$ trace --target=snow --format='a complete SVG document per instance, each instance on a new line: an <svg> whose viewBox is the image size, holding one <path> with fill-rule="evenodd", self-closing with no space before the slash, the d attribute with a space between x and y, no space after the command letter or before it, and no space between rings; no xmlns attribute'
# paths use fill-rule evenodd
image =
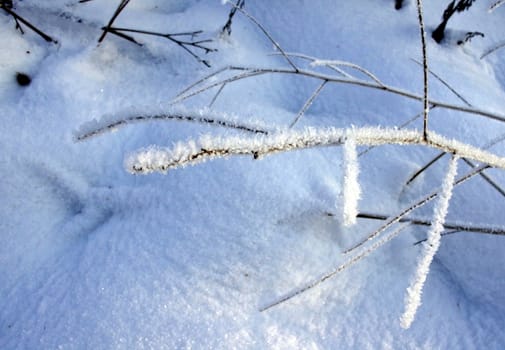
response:
<svg viewBox="0 0 505 350"><path fill-rule="evenodd" d="M298 74L255 74L223 68L242 67L294 70L255 23L237 11L230 36L219 35L231 7L218 1L131 0L114 25L170 33L204 30L198 39L212 38L216 52L196 53L211 63L209 69L167 39L135 35L143 47L109 34L99 46L97 41L120 1L14 0L15 11L59 42L50 44L26 27L24 36L15 27L15 22L0 9L0 305L0 349L178 349L182 348L317 349L371 349L466 348L504 349L505 344L504 237L474 233L443 235L423 288L422 304L409 330L401 328L402 303L422 250L414 243L425 238L431 228L394 223L351 255L343 252L365 239L385 222L358 218L353 226L345 226L340 214L346 206L391 217L437 189L445 175L447 155L406 187L406 180L442 149L503 168L505 126L502 121L440 107L430 109L429 145L422 137L422 117L399 129L423 109L420 101L374 88L329 81L307 107L306 103L324 80ZM393 87L422 97L422 69L411 59L421 60L416 6L412 0L397 12L392 1L316 1L308 2L246 1L245 8L269 33L300 71ZM503 5L488 13L490 3L476 1L470 10L453 16L448 26L448 40L439 46L427 36L429 67L477 110L503 116L505 96L505 49L498 49L481 60L482 53L504 40ZM478 175L454 189L446 221L504 228L503 196ZM358 207L346 195L346 139L355 141L361 194ZM460 106L462 101L440 81L430 78L430 99ZM446 3L425 1L424 20L428 31L437 27ZM461 34L476 29L486 34L460 47L453 43ZM499 186L505 187L505 172L498 168L485 171ZM412 217L431 217L434 201L413 210ZM30 75L32 84L22 87L16 83L16 71ZM215 98L224 81L238 74L250 74L248 78L227 82ZM294 297L265 311L260 309L294 293ZM471 168L460 159L460 174L467 174ZM288 127L305 106L304 114L292 129ZM128 172L141 167L147 175ZM192 94L214 83L214 88ZM295 294L309 284L314 287Z"/></svg>

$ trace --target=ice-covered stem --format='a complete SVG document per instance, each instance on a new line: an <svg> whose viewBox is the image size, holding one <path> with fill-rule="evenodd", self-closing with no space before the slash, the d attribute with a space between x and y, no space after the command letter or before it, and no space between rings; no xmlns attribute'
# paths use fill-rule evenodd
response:
<svg viewBox="0 0 505 350"><path fill-rule="evenodd" d="M441 235L444 229L445 219L447 215L450 199L452 195L454 181L456 174L458 157L453 154L447 172L442 185L442 190L436 203L434 209L432 225L428 233L428 238L419 261L414 278L411 283L406 292L405 303L405 309L403 314L400 319L401 326L405 329L409 328L414 320L417 310L420 306L423 287L429 272L430 266L437 251L440 245Z"/></svg>
<svg viewBox="0 0 505 350"><path fill-rule="evenodd" d="M344 226L350 226L356 223L356 220L358 212L358 203L361 196L361 189L358 178L359 174L359 166L356 147L356 143L353 137L351 136L344 141L344 166L343 189L343 222Z"/></svg>
<svg viewBox="0 0 505 350"><path fill-rule="evenodd" d="M422 0L416 0L417 4L418 18L420 31L422 51L423 63L423 139L427 141L428 135L428 119L430 104L428 98L428 73L427 52L427 48L426 44L423 14L423 9Z"/></svg>
<svg viewBox="0 0 505 350"><path fill-rule="evenodd" d="M357 145L411 144L424 145L457 154L462 157L485 163L489 166L501 168L505 168L505 159L491 153L457 141L448 139L431 132L428 141L424 141L421 133L417 131L376 128L358 128L349 130L333 128L308 128L298 131L292 129L271 133L267 135L259 135L247 137L218 137L204 136L197 140L177 144L173 149L158 148L139 151L128 156L126 163L127 170L133 173L145 174L153 172L165 172L171 169L199 163L206 160L237 155L250 155L255 158L272 153L285 152L292 150L319 147L341 145L348 136L352 135Z"/></svg>

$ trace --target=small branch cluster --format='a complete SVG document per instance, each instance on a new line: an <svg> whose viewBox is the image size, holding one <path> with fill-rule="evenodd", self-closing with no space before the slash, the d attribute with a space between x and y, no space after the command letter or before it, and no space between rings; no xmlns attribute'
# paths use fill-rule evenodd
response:
<svg viewBox="0 0 505 350"><path fill-rule="evenodd" d="M165 38L179 46L199 62L210 68L210 63L195 53L194 50L200 50L207 54L207 53L216 51L217 50L206 45L207 44L213 41L211 39L195 40L195 38L203 32L202 30L176 33L163 33L137 29L114 27L113 24L116 19L119 15L126 7L130 0L121 0L121 1L107 25L102 28L102 33L98 41L99 44L104 40L106 35L110 33L140 46L143 46L130 33L161 37Z"/></svg>

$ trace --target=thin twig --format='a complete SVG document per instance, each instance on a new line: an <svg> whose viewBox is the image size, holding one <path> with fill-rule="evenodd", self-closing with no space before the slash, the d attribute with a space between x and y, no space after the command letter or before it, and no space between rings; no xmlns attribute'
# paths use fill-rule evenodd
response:
<svg viewBox="0 0 505 350"><path fill-rule="evenodd" d="M17 26L22 30L19 25L18 21L22 23L44 39L45 41L50 42L57 43L57 41L55 40L50 36L46 34L19 15L7 7L3 6L1 8L15 19Z"/></svg>
<svg viewBox="0 0 505 350"><path fill-rule="evenodd" d="M428 120L429 110L430 104L428 100L428 74L427 51L424 26L423 13L423 9L422 0L416 0L417 4L418 18L421 37L422 48L423 64L423 82L424 86L423 93L423 108L424 112L423 119L423 137L426 141L428 137Z"/></svg>
<svg viewBox="0 0 505 350"><path fill-rule="evenodd" d="M492 12L502 5L505 4L505 0L499 0L497 1L490 6L488 11L491 12Z"/></svg>
<svg viewBox="0 0 505 350"><path fill-rule="evenodd" d="M123 11L130 1L131 0L121 0L121 1L116 9L116 10L105 27L102 28L102 36L101 34L99 39L98 37L98 43L100 44L103 40L109 31L110 28L116 19L119 14Z"/></svg>
<svg viewBox="0 0 505 350"><path fill-rule="evenodd" d="M402 231L410 225L407 223L402 225L396 230L389 235L385 237L367 249L364 249L362 252L351 258L328 273L316 279L302 287L292 292L287 294L274 302L268 304L260 308L259 311L262 312L266 311L291 299L319 285L343 271L354 264L367 256L398 235Z"/></svg>
<svg viewBox="0 0 505 350"><path fill-rule="evenodd" d="M228 19L226 23L223 27L221 31L222 34L227 33L227 35L231 35L231 30L232 20L237 10L237 8L243 8L245 4L245 0L237 0L235 7L233 7L230 11L229 16L228 14Z"/></svg>
<svg viewBox="0 0 505 350"><path fill-rule="evenodd" d="M98 44L102 42L109 31L112 25L115 20L128 4L130 0L121 0L121 1L107 25L103 28L102 27L103 32L98 40Z"/></svg>
<svg viewBox="0 0 505 350"><path fill-rule="evenodd" d="M324 80L316 89L305 103L301 109L298 113L296 117L293 121L289 126L289 128L292 128L299 120L305 113L320 93L328 81Z"/></svg>
<svg viewBox="0 0 505 350"><path fill-rule="evenodd" d="M209 104L208 108L211 108L226 85L226 83L223 83L216 93L213 98Z"/></svg>
<svg viewBox="0 0 505 350"><path fill-rule="evenodd" d="M100 135L106 132L114 130L119 127L127 125L135 122L156 121L172 120L193 122L213 125L235 129L242 131L259 134L268 134L268 131L260 128L245 125L233 122L234 121L221 120L216 118L190 115L188 114L165 114L161 115L141 115L133 116L109 123L103 126L76 136L76 141L83 141L94 136Z"/></svg>
<svg viewBox="0 0 505 350"><path fill-rule="evenodd" d="M209 61L204 60L188 48L188 46L205 51L205 53L216 51L216 49L210 48L202 44L213 42L209 39L196 41L190 41L180 40L175 37L184 36L191 36L192 39L203 32L201 30L190 32L176 33L170 34L156 32L137 29L123 28L113 27L109 27L108 31L117 35L122 34L121 36L133 42L140 45L133 37L127 36L125 37L124 32L143 34L146 35L162 37L171 41L176 44L182 48L198 61L202 63L208 67L210 67Z"/></svg>
<svg viewBox="0 0 505 350"><path fill-rule="evenodd" d="M407 186L411 183L422 173L432 165L444 156L447 153L442 151L435 157L426 164L412 175L407 181L405 185Z"/></svg>
<svg viewBox="0 0 505 350"><path fill-rule="evenodd" d="M263 26L259 21L246 11L244 9L233 4L229 4L235 8L244 15L250 20L262 31L272 44L276 47L286 60L290 66L294 69L295 72L299 71L298 70L297 66L296 66L282 48L273 38L269 33Z"/></svg>
<svg viewBox="0 0 505 350"><path fill-rule="evenodd" d="M465 104L469 107L474 107L469 102L450 85L442 78L437 74L430 69L429 68L429 73L432 75L444 85ZM422 67L422 63L414 59L410 59L413 61Z"/></svg>
<svg viewBox="0 0 505 350"><path fill-rule="evenodd" d="M485 57L501 48L505 47L505 41L502 41L500 42L484 52L481 56L480 59L486 58Z"/></svg>
<svg viewBox="0 0 505 350"><path fill-rule="evenodd" d="M479 175L489 184L498 192L504 197L505 197L505 191L488 175L484 172L481 172ZM463 161L471 167L474 168L478 165L475 164L471 161L465 158L462 158Z"/></svg>
<svg viewBox="0 0 505 350"><path fill-rule="evenodd" d="M441 237L457 233L462 232L458 230L451 230L449 231L448 231L441 233ZM415 246L427 241L427 238L418 241L413 244Z"/></svg>
<svg viewBox="0 0 505 350"><path fill-rule="evenodd" d="M495 227L472 225L467 224L451 223L446 222L443 226L445 230L456 230L459 232L470 232L482 234L499 235L505 235L505 228L501 227ZM381 214L370 213L364 212L359 212L356 218L375 220L385 221L389 219L389 216ZM423 226L431 226L432 223L431 220L407 217L403 217L397 221L400 222L406 222L410 223L414 225Z"/></svg>

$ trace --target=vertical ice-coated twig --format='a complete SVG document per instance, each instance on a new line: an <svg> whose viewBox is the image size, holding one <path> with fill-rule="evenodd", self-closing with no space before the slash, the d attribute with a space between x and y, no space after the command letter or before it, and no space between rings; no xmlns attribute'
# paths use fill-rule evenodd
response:
<svg viewBox="0 0 505 350"><path fill-rule="evenodd" d="M407 289L405 299L405 309L403 314L400 319L401 328L409 329L414 320L417 310L421 304L421 299L423 287L429 272L430 266L437 251L440 245L441 234L444 230L444 225L448 210L450 199L452 195L457 168L458 157L453 155L449 164L448 170L444 179L441 192L435 205L431 227L428 233L428 238L418 263L415 275L410 285Z"/></svg>
<svg viewBox="0 0 505 350"><path fill-rule="evenodd" d="M348 136L343 146L344 150L344 163L343 192L343 222L344 226L350 226L356 223L356 220L358 212L358 203L361 196L361 189L358 178L359 174L359 167L355 140L352 136Z"/></svg>

